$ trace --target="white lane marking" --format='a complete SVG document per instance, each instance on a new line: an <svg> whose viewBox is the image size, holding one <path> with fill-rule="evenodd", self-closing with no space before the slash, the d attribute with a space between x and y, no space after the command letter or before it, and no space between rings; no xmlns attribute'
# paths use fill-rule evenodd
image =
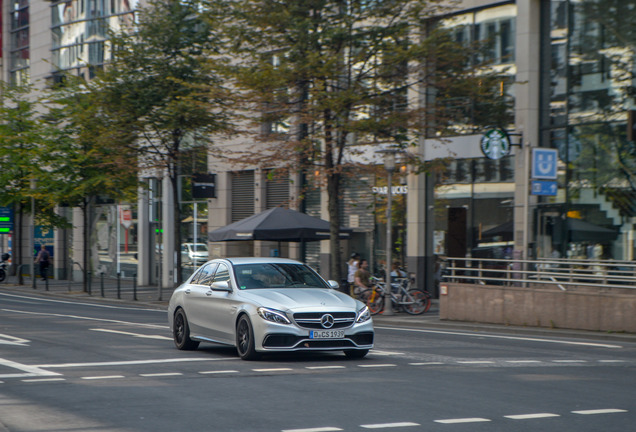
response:
<svg viewBox="0 0 636 432"><path fill-rule="evenodd" d="M507 363L516 364L526 364L537 363L541 363L541 361L537 360L509 360L505 362Z"/></svg>
<svg viewBox="0 0 636 432"><path fill-rule="evenodd" d="M490 419L482 418L458 418L454 419L446 419L434 420L434 422L445 424L454 424L467 423L484 422L488 422L492 421Z"/></svg>
<svg viewBox="0 0 636 432"><path fill-rule="evenodd" d="M594 410L587 410L573 411L571 412L575 414L588 415L604 414L617 413L624 413L629 411L622 409L596 409Z"/></svg>
<svg viewBox="0 0 636 432"><path fill-rule="evenodd" d="M35 366L27 365L11 361L6 359L0 358L0 365L19 370L25 373L8 374L4 374L0 375L0 378L15 378L45 376L57 376L61 375L61 374L44 370L44 367L40 366Z"/></svg>
<svg viewBox="0 0 636 432"><path fill-rule="evenodd" d="M560 417L560 415L552 413L535 413L531 414L511 415L509 415L503 416L506 418L517 420L536 419L545 418Z"/></svg>
<svg viewBox="0 0 636 432"><path fill-rule="evenodd" d="M74 363L52 364L42 365L36 366L42 368L63 368L86 367L111 366L134 365L156 364L167 363L193 362L210 361L232 360L232 359L198 358L173 358L171 359L141 360L135 361L98 362L86 363Z"/></svg>
<svg viewBox="0 0 636 432"><path fill-rule="evenodd" d="M445 363L441 362L420 362L418 363L409 363L409 365L415 366L419 366L436 365L442 365Z"/></svg>
<svg viewBox="0 0 636 432"><path fill-rule="evenodd" d="M15 345L21 346L30 342L30 340L20 338L4 334L0 334L0 344Z"/></svg>
<svg viewBox="0 0 636 432"><path fill-rule="evenodd" d="M553 360L554 363L587 363L587 361L583 360Z"/></svg>
<svg viewBox="0 0 636 432"><path fill-rule="evenodd" d="M362 365L358 365L358 367L367 368L371 368L390 367L395 367L398 365L394 364L360 364Z"/></svg>
<svg viewBox="0 0 636 432"><path fill-rule="evenodd" d="M600 363L625 363L625 361L623 360L616 360L610 359L608 360L599 360Z"/></svg>
<svg viewBox="0 0 636 432"><path fill-rule="evenodd" d="M161 325L131 322L111 319L107 319L90 317L74 315L64 314L50 313L34 312L14 310L6 309L2 309L3 311L21 314L30 315L47 316L65 318L99 322L103 322L133 326L150 328L161 329L169 329L169 326L165 325Z"/></svg>
<svg viewBox="0 0 636 432"><path fill-rule="evenodd" d="M43 378L39 379L23 379L22 382L30 383L39 382L51 382L62 381L66 381L66 379L64 378Z"/></svg>
<svg viewBox="0 0 636 432"><path fill-rule="evenodd" d="M239 373L239 371L237 370L218 370L216 371L200 371L199 374L222 374Z"/></svg>
<svg viewBox="0 0 636 432"><path fill-rule="evenodd" d="M370 352L370 353L378 355L393 356L397 355L400 356L405 354L401 352L399 352L385 351L373 349Z"/></svg>
<svg viewBox="0 0 636 432"><path fill-rule="evenodd" d="M330 366L316 366L306 367L306 369L313 370L332 369L343 369L347 367L343 366L339 366L334 365Z"/></svg>
<svg viewBox="0 0 636 432"><path fill-rule="evenodd" d="M275 372L290 371L294 370L291 368L265 368L261 369L252 369L252 371L257 372Z"/></svg>
<svg viewBox="0 0 636 432"><path fill-rule="evenodd" d="M181 376L184 374L176 372L172 372L170 373L154 373L140 374L141 377L162 377L177 376Z"/></svg>
<svg viewBox="0 0 636 432"><path fill-rule="evenodd" d="M119 334L136 337L137 338L155 339L160 340L172 340L172 338L164 336L158 335L148 335L129 332L115 330L94 328L89 330L93 331L104 332L108 333Z"/></svg>
<svg viewBox="0 0 636 432"><path fill-rule="evenodd" d="M458 364L494 364L494 362L492 361L481 361L475 360L477 361L457 361Z"/></svg>
<svg viewBox="0 0 636 432"><path fill-rule="evenodd" d="M35 301L54 303L68 304L86 306L108 309L130 310L134 311L138 311L159 312L165 315L166 311L163 309L141 308L127 307L113 305L109 305L90 303L81 302L75 301L67 301L54 299L35 297L4 293L0 293L0 296L10 297L24 299Z"/></svg>
<svg viewBox="0 0 636 432"><path fill-rule="evenodd" d="M81 379L86 380L99 380L122 379L126 377L122 375L111 375L109 376L91 376L81 377Z"/></svg>
<svg viewBox="0 0 636 432"><path fill-rule="evenodd" d="M335 427L317 427L315 428L295 429L291 429L283 430L280 432L332 432L343 431L343 429Z"/></svg>
<svg viewBox="0 0 636 432"><path fill-rule="evenodd" d="M407 422L400 422L398 423L394 423L376 424L360 425L360 427L368 429L393 428L402 427L408 427L419 426L421 425L417 423Z"/></svg>
<svg viewBox="0 0 636 432"><path fill-rule="evenodd" d="M430 330L406 328L394 327L375 326L376 329L382 329L400 331L436 334L464 336L483 338L503 339L536 342L540 342L560 344L582 346L596 347L617 349L624 348L620 345L603 344L597 343L572 341L537 338L523 337L499 335L490 334L458 332L434 330Z"/></svg>

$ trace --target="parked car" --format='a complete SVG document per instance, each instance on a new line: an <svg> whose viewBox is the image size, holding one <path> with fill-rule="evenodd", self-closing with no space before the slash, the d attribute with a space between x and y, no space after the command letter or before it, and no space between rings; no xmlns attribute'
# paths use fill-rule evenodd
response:
<svg viewBox="0 0 636 432"><path fill-rule="evenodd" d="M334 350L342 351L350 358L363 358L373 346L374 330L371 316L365 304L339 291L337 281L327 282L310 267L297 261L280 258L229 258L211 260L203 265L183 284L175 290L169 302L168 319L176 347L182 350L195 350L201 341L235 346L241 358L247 360L256 359L264 352Z"/></svg>
<svg viewBox="0 0 636 432"><path fill-rule="evenodd" d="M207 244L203 243L183 243L181 247L182 262L190 263L195 261L199 264L204 262L209 259L209 253Z"/></svg>

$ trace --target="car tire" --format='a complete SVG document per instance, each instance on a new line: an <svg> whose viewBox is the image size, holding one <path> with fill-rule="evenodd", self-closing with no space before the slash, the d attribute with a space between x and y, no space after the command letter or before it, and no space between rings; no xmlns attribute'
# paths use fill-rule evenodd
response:
<svg viewBox="0 0 636 432"><path fill-rule="evenodd" d="M348 359L360 359L364 357L368 354L369 350L365 349L366 350L344 350L344 353Z"/></svg>
<svg viewBox="0 0 636 432"><path fill-rule="evenodd" d="M250 320L247 315L242 315L239 319L236 328L236 345L239 356L244 360L256 360L259 356L255 349L255 345L253 328Z"/></svg>
<svg viewBox="0 0 636 432"><path fill-rule="evenodd" d="M173 326L173 339L176 347L180 350L195 350L199 345L199 341L193 341L190 337L190 333L188 321L185 313L183 309L180 308L175 312Z"/></svg>

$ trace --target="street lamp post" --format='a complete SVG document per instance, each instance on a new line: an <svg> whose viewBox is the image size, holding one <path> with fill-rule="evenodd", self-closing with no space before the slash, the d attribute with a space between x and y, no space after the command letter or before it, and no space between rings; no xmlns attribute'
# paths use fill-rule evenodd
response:
<svg viewBox="0 0 636 432"><path fill-rule="evenodd" d="M386 316L390 316L394 314L391 299L391 272L392 250L392 174L396 166L396 150L390 149L382 151L384 154L384 165L387 172L387 189L386 230L386 258L385 271L386 282L384 296L384 310L383 314Z"/></svg>
<svg viewBox="0 0 636 432"><path fill-rule="evenodd" d="M30 252L29 254L30 258L31 270L32 288L36 290L35 267L35 262L33 254L35 250L35 216L36 218L35 209L35 200L34 195L36 187L36 180L32 178L30 181L31 197L31 227Z"/></svg>

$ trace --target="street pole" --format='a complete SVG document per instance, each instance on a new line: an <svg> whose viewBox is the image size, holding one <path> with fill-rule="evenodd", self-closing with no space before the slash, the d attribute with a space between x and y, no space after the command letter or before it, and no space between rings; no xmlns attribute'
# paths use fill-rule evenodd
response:
<svg viewBox="0 0 636 432"><path fill-rule="evenodd" d="M387 197L386 222L387 226L386 231L386 258L385 271L386 283L384 295L384 309L383 314L386 316L394 316L391 299L391 272L392 250L392 173L395 169L395 151L387 150L385 153L385 168L387 171Z"/></svg>
<svg viewBox="0 0 636 432"><path fill-rule="evenodd" d="M36 185L36 180L31 178L30 186L32 191L31 201L32 211L31 230L30 254L32 283L32 288L36 290L35 269L35 259L33 253L35 250L35 201L34 196Z"/></svg>
<svg viewBox="0 0 636 432"><path fill-rule="evenodd" d="M393 315L393 311L391 301L391 267L392 253L391 249L392 237L392 216L391 212L392 202L392 171L387 169L388 175L387 198L387 210L386 212L387 222L386 239L387 237L386 254L386 262L385 266L386 272L386 287L384 295L384 315L387 316Z"/></svg>

